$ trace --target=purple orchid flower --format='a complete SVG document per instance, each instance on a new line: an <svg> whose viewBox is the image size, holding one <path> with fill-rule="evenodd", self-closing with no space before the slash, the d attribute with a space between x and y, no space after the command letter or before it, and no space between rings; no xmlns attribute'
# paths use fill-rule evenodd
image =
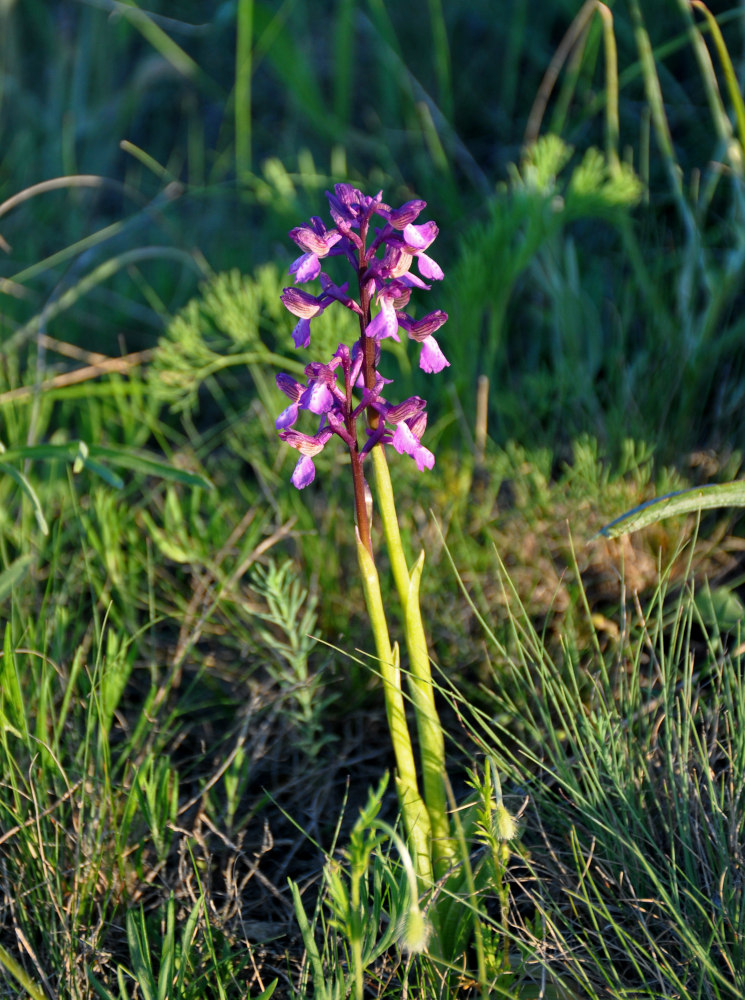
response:
<svg viewBox="0 0 745 1000"><path fill-rule="evenodd" d="M404 313L397 313L398 326L408 331L409 338L420 343L421 349L419 365L425 372L436 373L450 365L432 334L446 322L448 315L441 310L437 310L416 321Z"/></svg>
<svg viewBox="0 0 745 1000"><path fill-rule="evenodd" d="M296 348L310 346L310 322L336 301L356 314L360 321L360 337L351 345L340 344L329 363L310 362L305 369L305 382L283 373L277 376L277 386L291 402L275 420L280 438L301 453L290 481L301 489L313 482L316 473L313 461L333 435L340 436L349 450L353 473L358 527L365 522L363 460L376 444L390 444L398 453L412 456L419 470L432 469L436 457L421 442L427 423L426 402L416 395L394 406L382 394L389 382L379 371L381 341L389 337L399 341L399 329L420 346L419 367L427 373L441 372L449 363L433 335L447 321L447 313L438 309L416 320L406 310L414 290L429 291L429 282L444 279L443 271L427 252L439 233L435 222L417 222L427 203L415 198L394 209L382 201L382 191L371 197L343 182L327 193L332 226L328 228L319 216L291 230L290 237L303 253L289 267L296 283L282 292L283 305L299 320L292 334ZM357 278L358 296L349 295L348 284L338 285L322 270L321 260L333 257L347 258ZM321 418L316 435L304 434L294 428L302 410ZM321 290L317 295L296 286L319 279ZM358 442L358 420L367 415L365 443ZM376 229L372 224L374 216L381 220ZM418 275L410 269L416 258Z"/></svg>
<svg viewBox="0 0 745 1000"><path fill-rule="evenodd" d="M312 459L321 451L334 432L329 427L320 429L316 435L312 436L290 429L281 431L279 437L300 452L300 457L292 474L291 481L298 489L302 489L313 481L315 477L315 467Z"/></svg>
<svg viewBox="0 0 745 1000"><path fill-rule="evenodd" d="M342 238L341 233L334 229L327 231L323 222L319 217L312 217L310 226L303 226L292 229L289 235L304 252L302 256L296 259L289 268L289 273L294 274L296 283L315 279L321 272L320 259L328 255L337 242Z"/></svg>
<svg viewBox="0 0 745 1000"><path fill-rule="evenodd" d="M429 222L422 225L409 224L404 227L402 236L404 251L417 257L419 269L423 277L432 280L440 280L444 279L444 273L436 262L423 252L429 247L436 237L439 231L437 225L433 222Z"/></svg>
<svg viewBox="0 0 745 1000"><path fill-rule="evenodd" d="M414 458L419 470L430 469L434 466L435 459L433 453L420 443L427 424L426 401L416 395L393 407L380 397L368 396L368 404L380 414L382 420L377 430L370 435L365 451L378 442L391 443L399 454L407 454ZM395 428L392 432L387 425L391 425Z"/></svg>

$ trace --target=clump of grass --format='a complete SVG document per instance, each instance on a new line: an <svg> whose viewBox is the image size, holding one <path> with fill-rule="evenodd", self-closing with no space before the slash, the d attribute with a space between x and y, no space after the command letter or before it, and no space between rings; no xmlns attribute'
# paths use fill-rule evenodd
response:
<svg viewBox="0 0 745 1000"><path fill-rule="evenodd" d="M735 998L743 990L742 822L743 753L740 722L743 710L740 627L728 634L716 626L704 629L692 581L671 596L669 566L646 607L639 600L623 619L622 631L612 649L603 650L587 610L593 643L583 651L566 644L558 664L531 623L504 569L503 579L512 612L513 643L509 650L490 632L493 670L488 685L490 707L470 716L469 728L489 753L495 745L507 748L503 764L515 786L530 799L521 841L526 852L513 892L515 904L543 934L533 939L535 960L563 987L589 997L635 995Z"/></svg>

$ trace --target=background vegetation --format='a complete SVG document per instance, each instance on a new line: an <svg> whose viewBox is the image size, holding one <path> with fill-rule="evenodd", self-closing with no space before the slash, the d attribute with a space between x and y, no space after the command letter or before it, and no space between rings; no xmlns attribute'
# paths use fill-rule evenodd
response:
<svg viewBox="0 0 745 1000"><path fill-rule="evenodd" d="M416 391L428 398L434 473L394 469L409 547L426 547L425 600L452 743L455 797L467 794L466 767L495 756L509 807L522 817L508 872L511 906L483 911L493 941L492 995L611 997L742 997L745 929L741 541L733 521L671 522L617 543L596 536L602 523L657 492L738 476L743 428L744 110L740 93L743 11L732 3L647 0L394 4L379 0L235 0L148 4L110 0L0 2L0 597L4 626L0 682L0 996L233 997L349 992L346 957L320 874L391 761L351 550L349 492L344 464L324 453L316 485L299 494L288 485L293 459L275 438L276 370L301 371L279 296L293 252L286 231L325 208L324 190L342 179L397 203L418 195L440 227L436 256L447 274L432 306L446 309L447 377L426 381L401 348L388 359L402 395ZM477 990L471 959L447 977L396 948L395 859L378 859L387 896L368 922L370 995ZM295 882L316 934L317 960L301 936L287 879ZM314 343L334 348L344 332L330 313L316 321ZM496 961L507 939L512 976Z"/></svg>

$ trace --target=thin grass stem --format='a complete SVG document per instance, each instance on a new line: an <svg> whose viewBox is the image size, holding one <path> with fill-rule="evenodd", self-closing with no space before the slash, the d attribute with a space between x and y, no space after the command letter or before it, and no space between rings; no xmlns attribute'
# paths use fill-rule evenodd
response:
<svg viewBox="0 0 745 1000"><path fill-rule="evenodd" d="M239 183L250 174L252 158L252 57L254 0L239 0L236 18L236 62L234 103L236 178Z"/></svg>

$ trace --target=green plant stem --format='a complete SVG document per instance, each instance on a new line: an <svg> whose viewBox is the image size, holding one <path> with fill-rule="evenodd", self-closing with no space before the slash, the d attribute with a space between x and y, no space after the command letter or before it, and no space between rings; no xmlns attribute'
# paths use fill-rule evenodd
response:
<svg viewBox="0 0 745 1000"><path fill-rule="evenodd" d="M13 976L25 991L33 1000L46 1000L45 994L43 990L35 985L27 975L23 969L7 951L0 945L0 964L5 968L7 972Z"/></svg>
<svg viewBox="0 0 745 1000"><path fill-rule="evenodd" d="M423 792L432 830L432 850L435 872L439 878L452 863L455 853L448 816L445 786L446 767L443 729L437 712L428 650L419 601L419 587L424 560L423 550L410 575L408 570L400 534L391 480L383 447L378 445L372 451L379 505L386 543L405 624L405 634L411 674L411 694L416 716L422 765Z"/></svg>
<svg viewBox="0 0 745 1000"><path fill-rule="evenodd" d="M253 24L253 0L239 0L236 18L236 65L235 74L236 78L234 100L235 139L236 178L239 183L249 175L251 166L252 121L251 116L251 91Z"/></svg>
<svg viewBox="0 0 745 1000"><path fill-rule="evenodd" d="M415 760L406 718L404 701L401 686L398 647L391 647L377 571L369 551L357 534L357 551L365 598L375 641L383 684L387 718L396 760L397 772L396 782L405 826L412 847L418 877L422 888L428 888L432 883L431 842L431 824L427 808L419 793Z"/></svg>
<svg viewBox="0 0 745 1000"><path fill-rule="evenodd" d="M735 70L720 28L713 14L701 0L691 0L690 6L701 12L706 18L723 70L727 87L734 110L737 124L737 131L742 152L745 147L745 104ZM742 172L741 157L735 157L735 169L739 168L738 173Z"/></svg>
<svg viewBox="0 0 745 1000"><path fill-rule="evenodd" d="M356 864L357 858L352 865L352 870L350 874L350 907L353 924L353 931L350 942L352 953L352 960L355 1000L363 1000L364 994L364 986L362 946L362 927L360 921L360 883L364 873L364 867Z"/></svg>
<svg viewBox="0 0 745 1000"><path fill-rule="evenodd" d="M618 147L620 129L619 124L618 99L619 94L618 79L618 65L617 50L613 26L613 16L610 9L605 3L597 2L597 9L602 21L605 53L606 73L606 153L611 171L617 173L620 167Z"/></svg>

